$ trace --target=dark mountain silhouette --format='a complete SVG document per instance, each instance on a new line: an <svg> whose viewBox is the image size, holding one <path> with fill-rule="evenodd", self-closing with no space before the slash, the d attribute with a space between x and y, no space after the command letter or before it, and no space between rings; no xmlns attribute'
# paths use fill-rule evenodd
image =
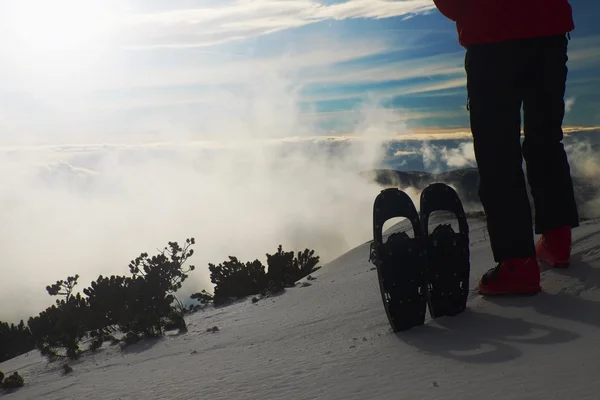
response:
<svg viewBox="0 0 600 400"><path fill-rule="evenodd" d="M414 188L420 191L432 182L442 182L450 185L456 189L460 196L467 211L481 211L482 207L478 196L479 176L477 168L465 168L436 173L432 173L420 171L401 171L390 169L379 169L363 173L363 176L375 182L384 187ZM573 176L576 199L580 210L580 214L583 219L594 218L600 216L600 182L585 177ZM594 207L595 202L598 206Z"/></svg>

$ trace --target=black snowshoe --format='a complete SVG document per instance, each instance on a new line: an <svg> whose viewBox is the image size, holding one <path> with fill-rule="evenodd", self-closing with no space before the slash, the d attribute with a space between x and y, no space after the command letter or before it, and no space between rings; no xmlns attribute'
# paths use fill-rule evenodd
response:
<svg viewBox="0 0 600 400"><path fill-rule="evenodd" d="M427 305L432 318L455 315L465 310L468 291L470 269L469 256L469 236L468 227L462 204L456 192L450 186L440 183L433 183L422 192L420 200L420 213L417 212L413 202L405 192L395 188L384 189L375 199L373 214L373 232L374 238L371 248L370 260L376 265L380 288L386 314L394 332L403 331L424 323ZM396 217L406 217L412 225L414 236L410 237L404 232L393 233L383 243L383 226L386 221ZM451 211L458 217L460 231L455 233L450 224L440 224L429 235L428 226L430 214L436 211Z"/></svg>
<svg viewBox="0 0 600 400"><path fill-rule="evenodd" d="M387 316L394 332L405 330L424 323L426 310L425 251L422 230L417 211L410 197L405 193L395 188L390 188L382 191L375 199L373 214L373 233L374 237L371 258L377 269L381 294ZM383 225L387 220L396 217L405 217L411 222L415 237L411 238L404 232L392 233L383 243Z"/></svg>
<svg viewBox="0 0 600 400"><path fill-rule="evenodd" d="M465 213L459 197L455 190L443 183L435 183L430 185L422 191L420 199L420 218L426 242L426 262L427 300L431 317L453 316L465 311L469 288L470 266L469 230ZM435 211L445 211L453 213L458 220L459 231L455 233L450 224L438 224L430 234L428 228L430 216Z"/></svg>

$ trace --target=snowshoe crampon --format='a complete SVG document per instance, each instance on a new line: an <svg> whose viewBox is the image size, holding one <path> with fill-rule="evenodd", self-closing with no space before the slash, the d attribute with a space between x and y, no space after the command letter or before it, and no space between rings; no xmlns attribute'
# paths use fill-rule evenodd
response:
<svg viewBox="0 0 600 400"><path fill-rule="evenodd" d="M382 191L375 199L373 213L373 231L374 239L371 249L371 258L377 269L381 294L387 316L394 332L406 330L425 323L426 303L425 257L423 236L418 214L412 201L407 194L395 188L390 188ZM383 226L386 221L397 217L405 217L411 222L414 234L413 239L403 231L391 234L384 243L383 238Z"/></svg>
<svg viewBox="0 0 600 400"><path fill-rule="evenodd" d="M470 264L469 235L469 228L461 201L455 190L443 183L435 183L430 185L422 191L420 199L420 218L425 239L426 259L427 301L431 317L453 316L465 311L469 290ZM449 224L438 224L430 234L428 229L430 214L436 211L445 211L453 213L458 220L459 232L455 232Z"/></svg>

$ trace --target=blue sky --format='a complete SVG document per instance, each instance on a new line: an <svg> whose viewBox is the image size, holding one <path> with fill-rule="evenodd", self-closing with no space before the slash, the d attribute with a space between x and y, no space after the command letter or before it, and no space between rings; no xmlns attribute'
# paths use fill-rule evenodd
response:
<svg viewBox="0 0 600 400"><path fill-rule="evenodd" d="M263 135L281 137L303 134L350 134L365 120L365 109L392 108L399 130L468 128L468 115L465 109L464 50L457 42L455 25L436 11L431 0L320 0L120 0L53 0L2 0L0 4L0 143L42 143L46 144L195 139L214 139ZM594 16L600 15L600 3L590 0L573 0L576 29L571 35L566 126L600 126L600 30Z"/></svg>

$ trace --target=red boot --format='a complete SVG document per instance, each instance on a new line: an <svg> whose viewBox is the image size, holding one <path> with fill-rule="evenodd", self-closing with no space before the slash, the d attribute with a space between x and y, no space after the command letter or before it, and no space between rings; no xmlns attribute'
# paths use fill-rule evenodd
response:
<svg viewBox="0 0 600 400"><path fill-rule="evenodd" d="M479 293L483 295L522 295L535 294L541 291L540 280L540 267L535 257L522 258L506 260L500 263L494 268L491 269L484 274L479 283Z"/></svg>
<svg viewBox="0 0 600 400"><path fill-rule="evenodd" d="M537 259L553 267L564 268L569 266L571 250L571 226L563 226L544 233L540 238L536 244L536 251Z"/></svg>

